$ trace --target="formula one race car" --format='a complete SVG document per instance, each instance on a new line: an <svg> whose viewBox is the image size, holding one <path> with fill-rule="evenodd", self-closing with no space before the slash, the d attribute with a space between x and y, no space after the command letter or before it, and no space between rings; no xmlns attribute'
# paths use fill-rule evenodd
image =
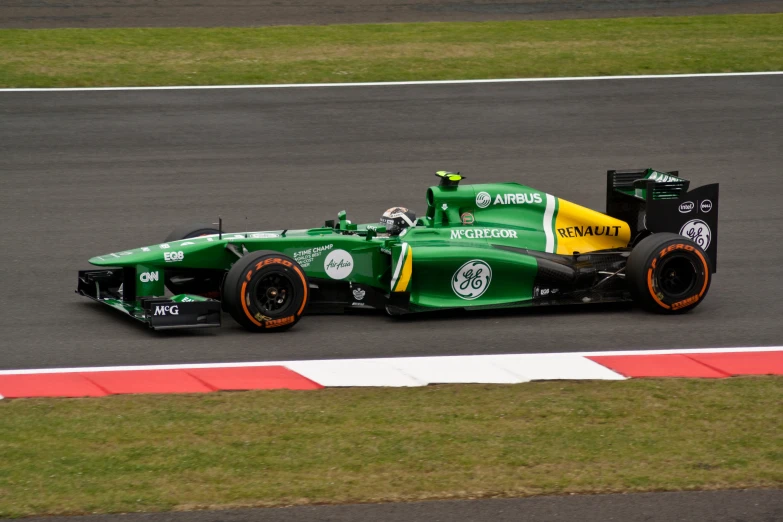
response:
<svg viewBox="0 0 783 522"><path fill-rule="evenodd" d="M516 183L462 185L459 173L437 172L441 183L426 190L426 216L418 218L407 208L395 207L385 212L380 224L352 224L342 210L336 220L314 229L229 233L211 224L179 227L163 243L95 257L88 262L105 269L80 271L77 292L125 313L155 329L221 326L221 311L227 311L239 324L254 332L277 331L291 328L306 313L341 313L350 309L382 309L393 315L457 308L474 309L632 301L654 312L681 313L694 309L706 297L717 262L718 183L688 191L689 183L677 173L646 170L608 171L606 215Z"/></svg>

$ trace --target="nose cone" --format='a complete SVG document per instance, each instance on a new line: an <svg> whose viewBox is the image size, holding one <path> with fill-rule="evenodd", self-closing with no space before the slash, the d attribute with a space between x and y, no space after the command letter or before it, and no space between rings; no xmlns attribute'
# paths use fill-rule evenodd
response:
<svg viewBox="0 0 783 522"><path fill-rule="evenodd" d="M106 254L89 259L89 263L96 266L110 266L114 267L121 266L129 266L139 264L153 264L156 262L163 262L164 251L157 246L145 247L125 251Z"/></svg>
<svg viewBox="0 0 783 522"><path fill-rule="evenodd" d="M90 263L97 266L129 266L142 264L148 266L166 266L172 264L183 264L185 257L195 252L204 250L219 244L218 234L189 239L173 241L97 256L90 259ZM224 234L224 238L231 237Z"/></svg>
<svg viewBox="0 0 783 522"><path fill-rule="evenodd" d="M232 254L228 254L225 249L226 243L240 242L242 243L277 240L282 232L274 231L269 232L227 233L222 234L222 238L217 234L202 236L152 245L93 257L88 261L93 265L103 267L118 267L140 265L151 267L213 268L216 264L223 267L226 255L231 259Z"/></svg>
<svg viewBox="0 0 783 522"><path fill-rule="evenodd" d="M114 265L107 259L103 256L97 256L89 259L89 263L96 266L117 266L115 265Z"/></svg>

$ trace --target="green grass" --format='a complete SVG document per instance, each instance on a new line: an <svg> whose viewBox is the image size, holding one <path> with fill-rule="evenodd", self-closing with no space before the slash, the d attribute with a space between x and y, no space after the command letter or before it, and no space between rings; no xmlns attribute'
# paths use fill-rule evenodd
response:
<svg viewBox="0 0 783 522"><path fill-rule="evenodd" d="M547 382L518 385L441 386L409 389L330 389L314 392L280 391L171 396L120 396L97 399L0 401L0 517L48 514L140 511L291 504L517 496L555 494L783 486L783 377L713 380L638 380L622 382Z"/></svg>
<svg viewBox="0 0 783 522"><path fill-rule="evenodd" d="M766 71L783 69L783 14L690 17L466 23L432 23L253 28L233 28L0 30L0 87L41 87L340 82L640 74Z"/></svg>

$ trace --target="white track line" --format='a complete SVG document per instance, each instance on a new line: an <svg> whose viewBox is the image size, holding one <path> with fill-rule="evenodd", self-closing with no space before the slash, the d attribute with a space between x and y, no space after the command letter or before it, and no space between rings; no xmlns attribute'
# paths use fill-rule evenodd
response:
<svg viewBox="0 0 783 522"><path fill-rule="evenodd" d="M491 83L523 83L569 81L623 80L646 79L667 79L733 77L777 75L782 75L783 71L762 72L714 73L692 74L634 75L612 76L558 77L534 78L488 79L458 80L426 81L376 82L334 83L284 84L182 86L99 87L59 88L1 88L0 92L70 92L93 91L134 91L157 90L200 90L223 89L272 89L295 88L346 87L401 86L474 84Z"/></svg>
<svg viewBox="0 0 783 522"><path fill-rule="evenodd" d="M284 366L308 363L326 362L330 364L341 361L350 362L372 362L376 363L417 359L409 357L402 358L335 359L317 360L275 361L224 363L205 363L183 364L98 367L1 370L0 375L42 374L57 373L75 373L117 371L190 369L207 368L226 368L272 366ZM761 352L783 351L783 346L767 347L706 348L690 349L631 350L627 351L570 352L535 354L507 354L485 355L444 356L440 357L427 356L420 358L457 360L468 358L489 358L502 356L529 357L538 358L549 357L577 356L582 357L616 355L654 355L710 353Z"/></svg>

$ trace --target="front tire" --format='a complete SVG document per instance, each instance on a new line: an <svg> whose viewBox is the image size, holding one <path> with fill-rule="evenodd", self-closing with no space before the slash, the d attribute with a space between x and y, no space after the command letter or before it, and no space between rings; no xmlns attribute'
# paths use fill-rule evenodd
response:
<svg viewBox="0 0 783 522"><path fill-rule="evenodd" d="M237 261L228 272L223 285L223 308L243 327L254 332L284 331L292 327L300 320L309 300L309 288L307 279L301 266L292 259L277 252L267 251L259 251L247 254Z"/></svg>
<svg viewBox="0 0 783 522"><path fill-rule="evenodd" d="M710 259L702 249L688 238L674 233L657 233L643 239L632 249L626 268L626 278L635 301L650 311L667 314L683 313L691 310L700 304L706 295L711 282L712 267Z"/></svg>

